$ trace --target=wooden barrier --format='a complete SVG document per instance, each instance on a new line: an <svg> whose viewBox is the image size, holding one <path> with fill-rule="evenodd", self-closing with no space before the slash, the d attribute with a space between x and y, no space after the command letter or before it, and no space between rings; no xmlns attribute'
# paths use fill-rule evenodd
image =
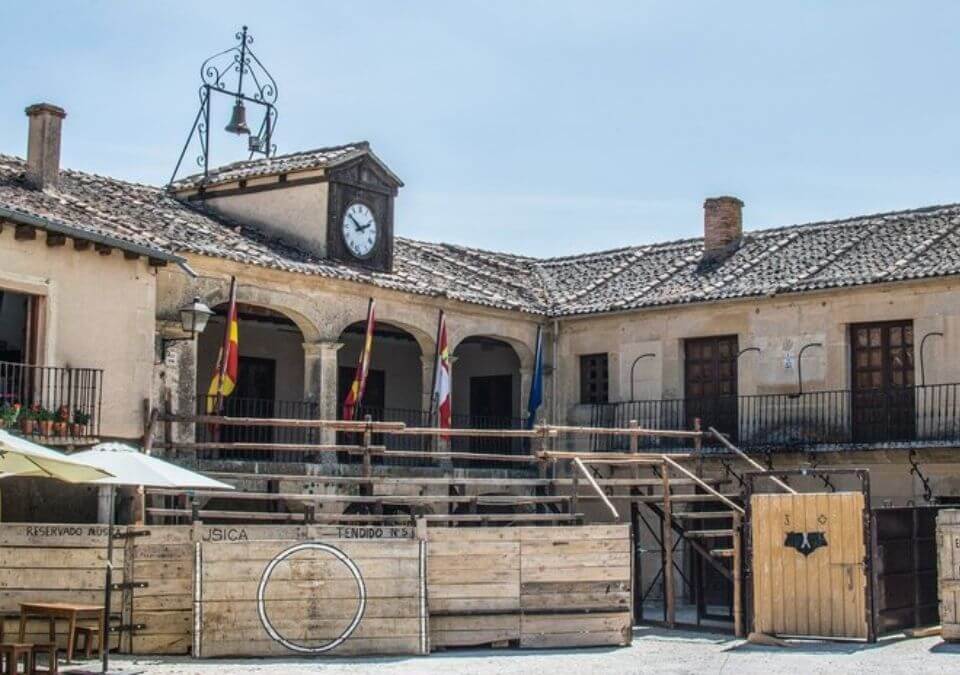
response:
<svg viewBox="0 0 960 675"><path fill-rule="evenodd" d="M938 588L943 639L952 642L960 641L960 509L947 509L939 512L937 518L938 563L939 581Z"/></svg>
<svg viewBox="0 0 960 675"><path fill-rule="evenodd" d="M154 525L117 528L114 610L122 632L113 634L114 647L135 654L192 654L199 658L229 656L425 654L433 648L488 644L511 644L528 648L629 644L631 637L631 579L629 526L430 528L422 518L417 525ZM15 633L18 602L60 601L95 604L102 603L107 530L97 525L4 525L0 526L0 600L10 617L6 629ZM44 642L47 624L32 621L27 638Z"/></svg>
<svg viewBox="0 0 960 675"><path fill-rule="evenodd" d="M431 647L444 647L512 643L529 648L629 644L631 639L631 575L629 526L623 525L586 527L439 528L428 533L428 592L431 623Z"/></svg>
<svg viewBox="0 0 960 675"><path fill-rule="evenodd" d="M105 575L107 526L84 524L11 524L0 525L0 619L4 641L17 641L19 629L19 602L67 602L77 604L103 605ZM28 620L26 638L28 642L49 642L47 620ZM124 552L122 548L114 551L115 583L123 583ZM111 602L115 625L124 611L123 598L117 593ZM58 627L57 639L59 647L66 648L66 626L62 621ZM111 633L111 646L118 647L118 632ZM123 534L127 528L117 527L114 533Z"/></svg>

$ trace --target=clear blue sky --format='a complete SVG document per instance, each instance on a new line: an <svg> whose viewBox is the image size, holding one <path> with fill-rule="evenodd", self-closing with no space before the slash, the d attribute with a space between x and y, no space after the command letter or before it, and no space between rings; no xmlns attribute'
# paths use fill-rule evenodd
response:
<svg viewBox="0 0 960 675"><path fill-rule="evenodd" d="M25 105L42 100L65 106L64 166L158 184L166 183L196 110L199 63L209 54L229 46L242 22L250 25L257 53L280 83L278 149L284 152L365 139L405 182L397 203L398 234L536 255L555 255L699 235L704 196L731 193L744 199L747 230L960 200L960 2L627 2L389 1L237 2L5 2L0 12L6 61L0 73L0 153L25 154ZM243 155L223 134L213 160L231 161Z"/></svg>

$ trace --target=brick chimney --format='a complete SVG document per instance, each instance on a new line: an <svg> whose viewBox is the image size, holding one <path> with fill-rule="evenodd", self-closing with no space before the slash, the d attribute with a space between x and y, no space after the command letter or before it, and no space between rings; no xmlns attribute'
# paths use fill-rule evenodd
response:
<svg viewBox="0 0 960 675"><path fill-rule="evenodd" d="M703 260L709 262L723 260L739 247L742 236L742 211L743 203L740 199L730 196L722 196L706 199L704 203L704 251Z"/></svg>
<svg viewBox="0 0 960 675"><path fill-rule="evenodd" d="M59 176L61 139L61 126L66 114L62 108L48 103L39 103L27 107L25 111L29 119L28 147L27 152L27 181L30 186L39 190L57 188Z"/></svg>

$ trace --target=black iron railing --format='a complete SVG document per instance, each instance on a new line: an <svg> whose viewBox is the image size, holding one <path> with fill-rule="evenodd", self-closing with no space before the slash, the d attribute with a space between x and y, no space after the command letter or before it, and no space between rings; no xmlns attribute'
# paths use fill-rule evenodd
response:
<svg viewBox="0 0 960 675"><path fill-rule="evenodd" d="M319 405L313 401L248 398L228 396L222 399L220 412L216 412L217 398L204 394L197 397L197 414L213 413L233 417L291 419L319 419ZM318 429L301 429L252 426L219 426L199 423L196 427L196 438L198 442L288 443L307 444L318 444L320 438ZM259 461L297 462L312 459L301 452L285 451L219 449L215 450L203 450L198 453L199 459L229 459Z"/></svg>
<svg viewBox="0 0 960 675"><path fill-rule="evenodd" d="M21 363L0 361L0 424L29 436L42 436L46 441L94 438L100 434L103 379L103 371L99 369L38 366Z"/></svg>
<svg viewBox="0 0 960 675"><path fill-rule="evenodd" d="M691 429L698 417L704 430L712 425L744 448L771 449L801 449L822 446L853 446L866 447L884 444L960 442L960 383L945 384L870 390L840 390L809 392L801 394L779 394L619 402L592 406L590 425L601 427L627 427L632 419L642 427L654 429ZM676 439L640 438L640 448L668 449L682 446ZM626 438L610 437L594 437L593 446L596 450L627 447Z"/></svg>

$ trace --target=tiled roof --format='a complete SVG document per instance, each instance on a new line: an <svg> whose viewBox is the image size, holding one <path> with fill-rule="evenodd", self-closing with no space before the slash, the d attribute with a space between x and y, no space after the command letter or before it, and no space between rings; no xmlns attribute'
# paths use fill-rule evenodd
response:
<svg viewBox="0 0 960 675"><path fill-rule="evenodd" d="M719 264L709 265L702 263L702 238L538 261L537 266L552 301L547 313L554 315L569 315L851 286L898 280L960 274L960 205L955 204L825 222L746 232L739 248Z"/></svg>
<svg viewBox="0 0 960 675"><path fill-rule="evenodd" d="M246 179L329 167L337 165L363 155L371 155L368 142L362 141L343 145L321 148L254 160L240 161L211 169L206 177L201 173L189 176L173 182L169 187L175 191L221 184ZM399 185L400 180L391 174Z"/></svg>
<svg viewBox="0 0 960 675"><path fill-rule="evenodd" d="M564 316L848 286L916 278L960 274L960 205L950 205L744 233L742 245L722 262L708 266L702 262L702 238L558 258L540 259L451 245L396 238L393 274L381 273L317 257L265 236L253 228L226 221L173 198L162 189L69 170L62 172L59 190L45 193L30 189L23 184L24 161L0 154L0 206L172 253L192 253L298 273L351 281L476 304L554 316Z"/></svg>
<svg viewBox="0 0 960 675"><path fill-rule="evenodd" d="M314 256L276 240L270 240L251 227L242 226L175 199L163 189L70 170L61 171L59 188L54 192L41 192L28 188L23 181L25 166L23 159L0 155L0 205L42 218L64 222L92 232L106 232L125 240L154 246L173 252L198 254L287 271L370 284L380 287L495 307L536 312L546 305L546 298L537 284L529 284L529 259L443 244L427 243L398 238L395 245L393 274L373 272L363 268Z"/></svg>

